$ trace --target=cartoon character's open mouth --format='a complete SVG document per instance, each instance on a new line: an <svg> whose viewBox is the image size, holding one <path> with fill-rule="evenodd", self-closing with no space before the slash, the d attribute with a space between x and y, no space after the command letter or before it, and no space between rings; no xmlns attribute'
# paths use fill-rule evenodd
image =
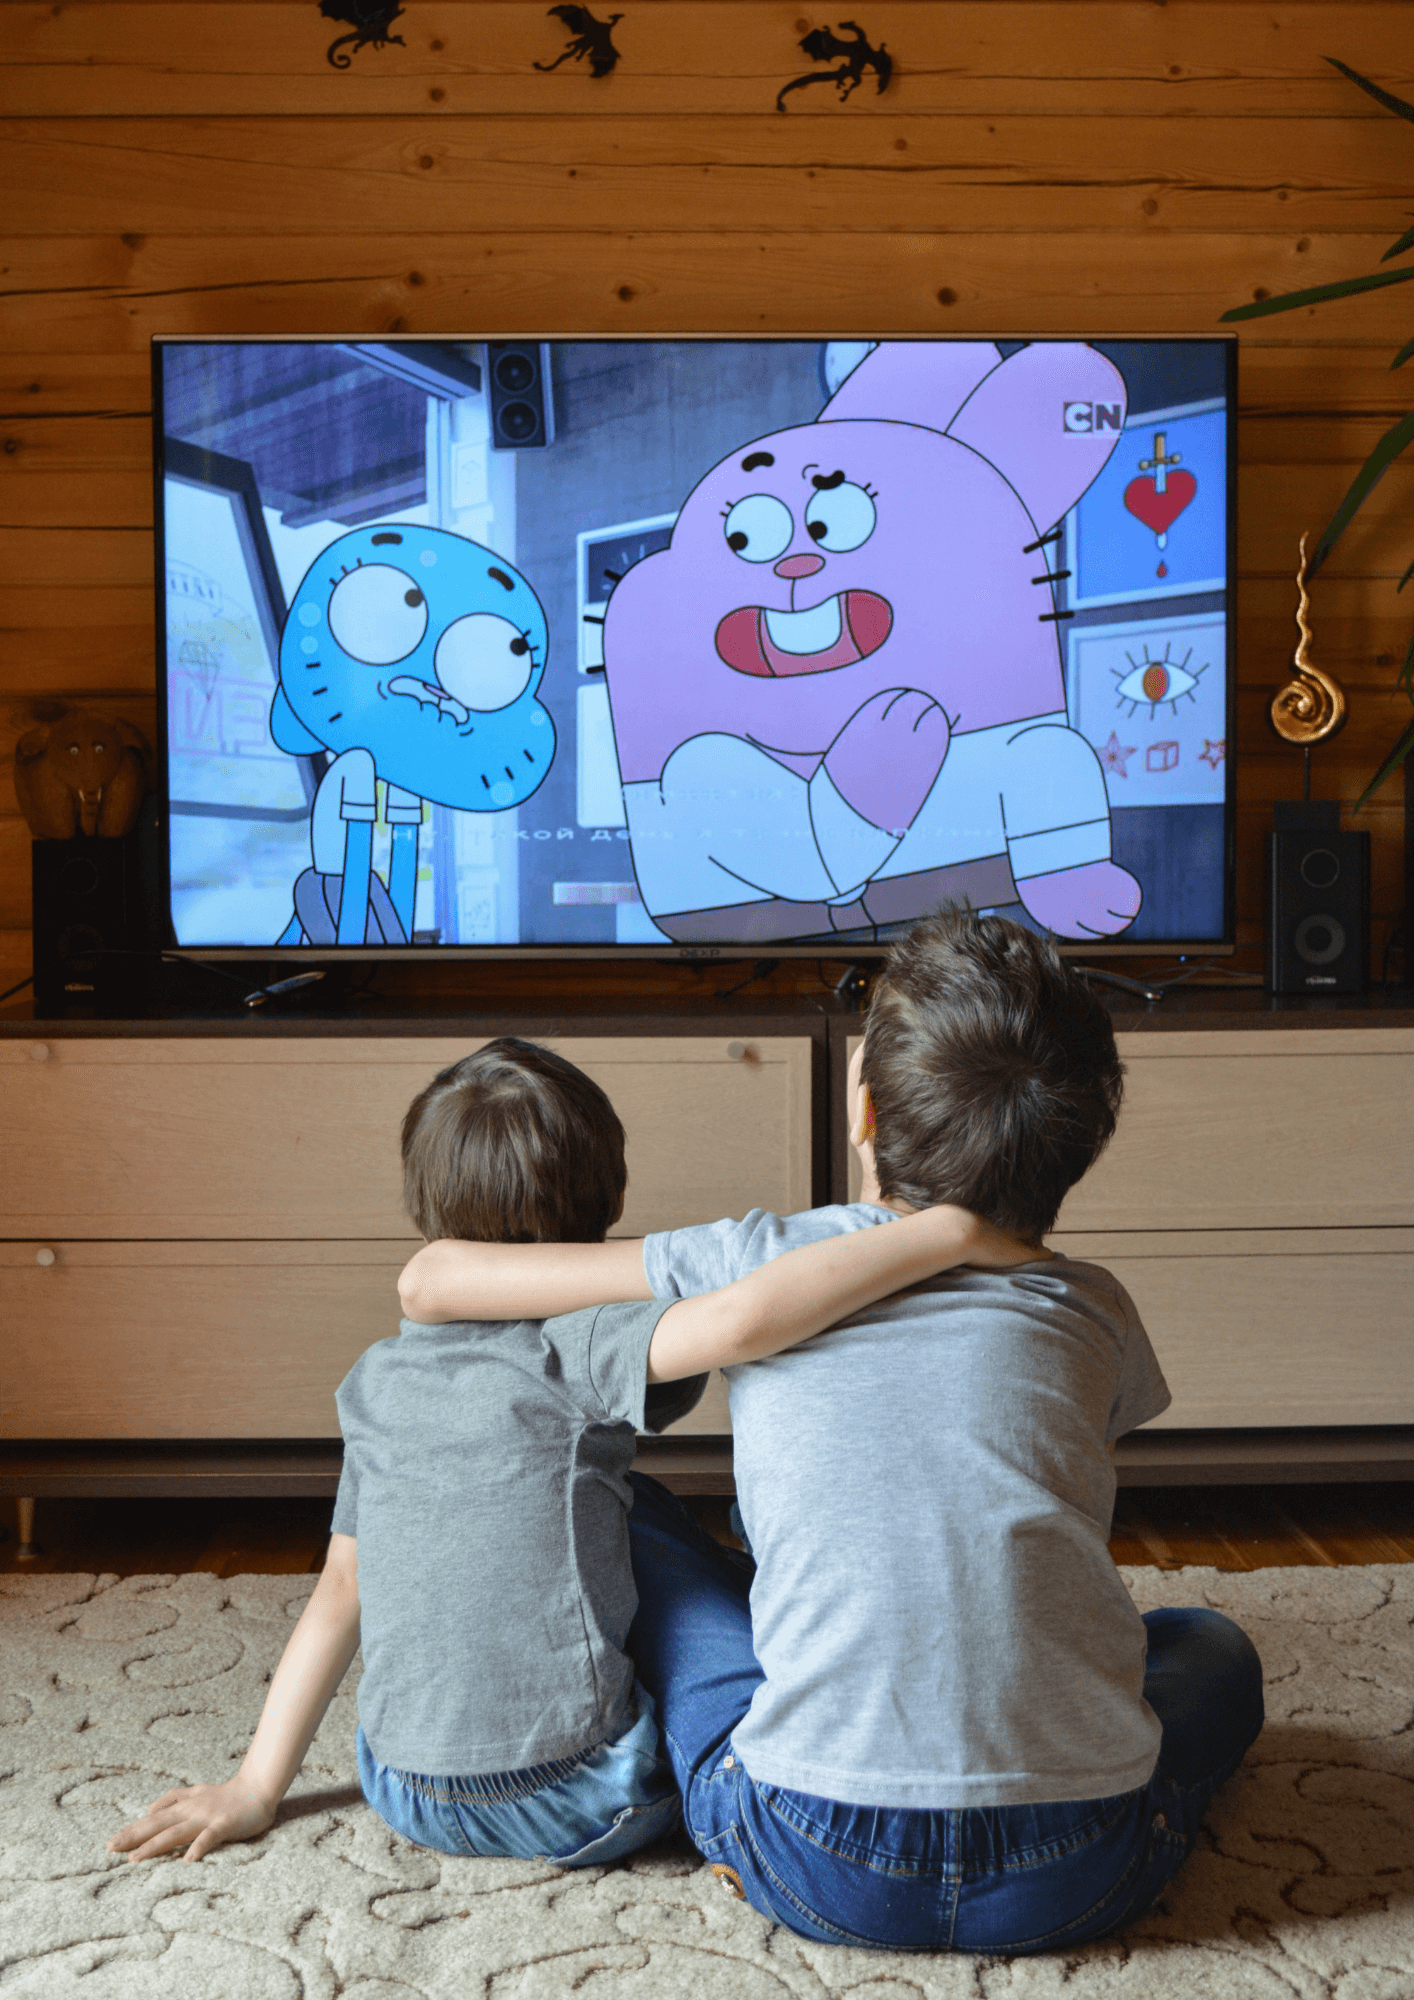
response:
<svg viewBox="0 0 1414 2000"><path fill-rule="evenodd" d="M399 675L387 683L387 693L415 699L421 705L433 706L440 714L449 715L457 724L465 724L469 719L469 711L465 705L440 687L409 675Z"/></svg>
<svg viewBox="0 0 1414 2000"><path fill-rule="evenodd" d="M871 591L852 590L836 595L805 611L780 611L757 606L742 607L726 615L715 630L717 654L734 670L763 678L821 673L852 664L874 653L888 637L892 624L892 608L886 600Z"/></svg>

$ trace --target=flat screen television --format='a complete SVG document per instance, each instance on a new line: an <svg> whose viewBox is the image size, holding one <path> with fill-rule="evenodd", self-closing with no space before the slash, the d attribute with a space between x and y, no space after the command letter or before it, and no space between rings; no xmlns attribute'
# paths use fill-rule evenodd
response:
<svg viewBox="0 0 1414 2000"><path fill-rule="evenodd" d="M1233 621L1235 345L1230 339L602 339L158 339L154 344L157 583L171 925L178 948L201 956L861 954L947 901L1005 913L1089 952L1222 949L1233 942Z"/></svg>

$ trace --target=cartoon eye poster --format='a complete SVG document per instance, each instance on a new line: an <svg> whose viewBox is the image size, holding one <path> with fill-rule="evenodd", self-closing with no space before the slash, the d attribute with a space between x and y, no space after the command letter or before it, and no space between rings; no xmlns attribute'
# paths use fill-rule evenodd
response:
<svg viewBox="0 0 1414 2000"><path fill-rule="evenodd" d="M1226 586L1226 418L1222 403L1213 401L1131 415L1109 461L1068 517L1067 553L1074 572L1068 603L1078 609L1221 591Z"/></svg>
<svg viewBox="0 0 1414 2000"><path fill-rule="evenodd" d="M1226 779L1225 620L1219 613L1091 626L1068 634L1067 694L1070 725L1088 740L1100 761L1111 806L1223 805Z"/></svg>

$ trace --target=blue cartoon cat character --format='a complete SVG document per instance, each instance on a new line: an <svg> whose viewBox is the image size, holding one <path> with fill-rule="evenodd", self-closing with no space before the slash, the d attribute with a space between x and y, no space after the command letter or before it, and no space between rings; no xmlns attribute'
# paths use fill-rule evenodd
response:
<svg viewBox="0 0 1414 2000"><path fill-rule="evenodd" d="M553 722L536 695L544 673L549 636L544 611L532 587L501 556L449 531L413 525L374 523L336 539L311 565L295 595L285 624L269 732L277 746L292 755L331 754L311 809L311 863L294 884L294 915L278 944L399 945L412 939L419 833L425 801L465 811L496 812L524 803L543 782L556 752ZM391 856L386 886L372 868L378 778L385 780Z"/></svg>

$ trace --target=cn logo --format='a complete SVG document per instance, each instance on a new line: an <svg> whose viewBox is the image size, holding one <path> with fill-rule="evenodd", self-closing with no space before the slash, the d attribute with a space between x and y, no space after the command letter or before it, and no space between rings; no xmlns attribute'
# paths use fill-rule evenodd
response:
<svg viewBox="0 0 1414 2000"><path fill-rule="evenodd" d="M1124 407L1123 403L1094 403L1086 401L1068 401L1063 404L1063 427L1067 433L1088 434L1109 431L1117 433L1123 429Z"/></svg>

